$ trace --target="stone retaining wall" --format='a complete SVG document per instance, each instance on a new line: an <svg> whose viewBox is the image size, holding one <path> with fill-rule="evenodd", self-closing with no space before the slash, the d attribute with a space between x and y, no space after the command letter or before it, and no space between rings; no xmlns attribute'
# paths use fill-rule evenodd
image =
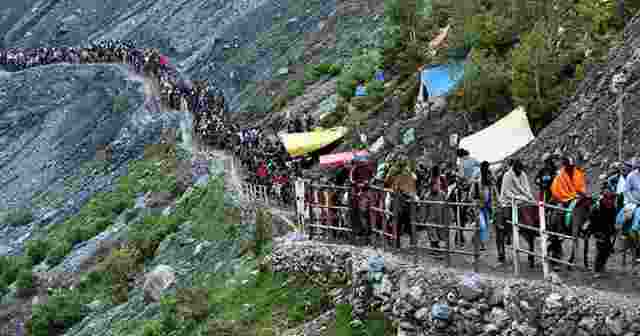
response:
<svg viewBox="0 0 640 336"><path fill-rule="evenodd" d="M526 335L579 336L602 335L629 336L640 335L640 299L581 287L570 287L557 282L553 283L529 280L497 278L481 274L476 285L463 285L463 279L469 275L459 271L437 267L431 268L413 265L395 256L383 253L386 270L381 288L372 292L367 289L367 259L378 253L370 249L320 243L311 241L289 242L283 239L276 239L271 260L274 271L295 272L351 272L353 286L338 293L335 298L336 303L351 303L354 308L354 318L364 318L366 311L378 306L400 326L398 335L487 335ZM431 309L434 303L443 303L449 306L449 322L439 322L432 319Z"/></svg>

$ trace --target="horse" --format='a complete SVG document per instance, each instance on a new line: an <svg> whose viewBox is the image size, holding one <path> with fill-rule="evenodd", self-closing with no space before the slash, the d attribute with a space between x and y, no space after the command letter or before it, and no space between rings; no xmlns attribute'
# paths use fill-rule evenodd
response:
<svg viewBox="0 0 640 336"><path fill-rule="evenodd" d="M584 257L584 267L588 269L589 265L588 251L589 249L589 240L592 235L600 235L604 236L605 240L609 239L610 245L606 248L613 249L614 241L611 241L611 237L616 234L615 222L617 213L616 200L617 195L615 193L605 192L595 206L593 207L589 217L589 221L583 231L584 245L583 253ZM608 256L613 251L607 251ZM598 261L598 254L596 257L596 264Z"/></svg>
<svg viewBox="0 0 640 336"><path fill-rule="evenodd" d="M452 203L472 203L471 196L471 186L461 182L457 176L448 180L448 189L446 197L446 201ZM452 218L455 218L458 227L466 227L466 223L472 223L477 217L477 209L473 206L462 206L450 205L449 208L452 214ZM461 245L465 244L464 230L457 230L455 237L456 244ZM460 208L460 223L457 223L457 208Z"/></svg>
<svg viewBox="0 0 640 336"><path fill-rule="evenodd" d="M585 229L587 223L591 217L593 201L592 197L579 197L572 213L569 228L565 223L565 211L554 211L550 216L549 227L549 231L556 232L578 238ZM562 259L563 255L562 244L563 239L552 234L549 238L549 245L548 249L550 256L556 259ZM569 263L574 263L577 250L578 240L572 246L571 251L571 255L569 259Z"/></svg>

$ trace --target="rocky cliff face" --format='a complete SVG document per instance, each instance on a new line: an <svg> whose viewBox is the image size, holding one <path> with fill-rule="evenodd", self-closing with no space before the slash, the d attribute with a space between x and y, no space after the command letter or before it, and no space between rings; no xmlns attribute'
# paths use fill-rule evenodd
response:
<svg viewBox="0 0 640 336"><path fill-rule="evenodd" d="M239 106L241 100L238 96L249 81L267 79L277 70L277 66L287 66L289 59L301 56L304 32L317 30L318 21L336 9L336 1L303 1L249 0L238 1L206 0L191 0L178 2L169 0L122 0L105 2L44 0L40 1L4 1L0 6L0 38L4 47L66 46L82 45L91 40L110 39L129 39L137 41L141 48L158 48L172 60L189 79L207 79L224 90L226 100L231 102L232 110ZM255 41L261 36L279 38L267 42L262 48L258 48ZM272 30L279 23L279 31ZM277 36L266 36L269 32Z"/></svg>
<svg viewBox="0 0 640 336"><path fill-rule="evenodd" d="M640 16L636 16L628 25L624 32L624 43L616 49L610 51L608 63L588 73L572 100L571 104L548 126L540 133L535 141L515 155L532 166L537 164L543 153L556 151L582 155L592 181L597 178L606 162L610 163L618 159L618 110L622 104L623 116L623 156L625 160L638 154L638 140L640 124ZM626 81L620 85L620 90L616 92L611 88L614 77L625 73Z"/></svg>
<svg viewBox="0 0 640 336"><path fill-rule="evenodd" d="M141 79L130 76L126 69L113 65L76 65L60 64L35 68L15 73L9 73L0 77L0 198L0 208L16 208L28 206L36 208L36 218L54 222L75 211L96 191L110 188L114 178L125 173L129 161L142 155L145 145L158 140L161 127L178 127L179 113L151 113L143 107L143 93ZM108 143L113 143L113 158L104 170L93 173L87 163L95 162L97 148ZM31 229L24 227L20 230L4 227L0 239L0 254L7 253L5 243L19 243L23 235ZM122 111L114 107L116 96L127 101L128 108Z"/></svg>

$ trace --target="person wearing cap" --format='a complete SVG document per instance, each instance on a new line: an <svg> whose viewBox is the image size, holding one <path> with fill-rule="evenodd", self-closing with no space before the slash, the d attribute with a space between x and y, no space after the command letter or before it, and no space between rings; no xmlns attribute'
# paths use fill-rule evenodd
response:
<svg viewBox="0 0 640 336"><path fill-rule="evenodd" d="M553 156L549 153L545 153L542 158L543 164L543 168L539 170L534 180L534 182L539 189L539 200L544 202L548 202L551 198L551 185L556 176L557 172L557 168L553 161Z"/></svg>
<svg viewBox="0 0 640 336"><path fill-rule="evenodd" d="M618 213L617 223L622 226L624 235L626 239L630 239L636 242L640 236L640 209L638 206L640 203L640 159L636 158L632 161L632 170L627 177L626 180L624 195L625 208ZM637 243L635 243L634 254L638 262L640 262L640 251ZM629 224L625 217L630 217L624 213L631 213L631 220Z"/></svg>
<svg viewBox="0 0 640 336"><path fill-rule="evenodd" d="M596 254L594 262L594 270L597 278L604 272L606 263L613 251L613 238L615 234L615 227L614 225L616 217L616 196L615 189L611 190L607 174L600 175L600 196L592 213L587 235L591 234L595 237ZM611 166L619 166L615 164Z"/></svg>

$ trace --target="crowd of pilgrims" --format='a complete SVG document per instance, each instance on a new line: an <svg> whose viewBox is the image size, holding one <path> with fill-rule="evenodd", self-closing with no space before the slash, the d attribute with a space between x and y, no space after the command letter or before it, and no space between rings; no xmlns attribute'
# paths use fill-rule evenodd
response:
<svg viewBox="0 0 640 336"><path fill-rule="evenodd" d="M479 244L484 248L492 223L498 248L498 262L505 262L505 245L510 244L511 236L508 221L511 203L514 196L534 203L539 200L570 206L572 201L586 194L583 172L570 156L563 157L560 170L556 165L558 157L547 154L543 159L544 165L533 180L540 193L534 196L522 163L517 160L511 161L497 179L491 172L488 162L479 162L471 157L467 151L461 149L457 151L458 164L442 162L430 167L414 160L409 160L406 154L388 154L379 165L367 159L357 160L316 182L351 186L349 197L343 198L333 193L323 193L324 201L335 205L339 198L351 206L349 221L357 237L368 237L371 227L378 225L370 207L384 201L388 207L388 200L381 200L369 191L372 184L393 189L402 195L401 227L406 231L409 223L407 199L454 200L464 198L478 202L479 212L472 215L480 217L481 231ZM28 49L18 48L0 49L0 64L12 66L20 70L35 66L57 63L127 63L137 74L147 74L159 79L161 95L159 103L179 111L183 97L194 118L194 129L197 136L217 148L233 152L249 172L250 182L272 186L284 203L293 204L294 194L291 177L302 177L302 169L309 158L292 160L274 130L269 133L261 129L244 129L224 120L226 108L222 92L212 87L206 80L192 81L179 77L178 71L158 49L138 49L132 41L115 40L92 43L88 47L38 48ZM609 218L591 228L597 242L596 271L602 271L613 250L614 224L624 225L624 231L629 236L640 231L640 207L634 207L640 203L640 159L618 164L611 165L609 174L602 177L600 200L607 195L615 195L613 218ZM309 131L315 122L308 114L301 118L287 119L281 130L291 133ZM447 238L443 229L428 229L427 236L432 248L442 247ZM433 206L425 213L417 213L421 217L431 216L438 222L444 223L451 212L439 210L443 207ZM332 225L340 217L335 209L323 209L321 220ZM465 245L464 235L456 236L456 244ZM635 248L635 257L640 259L640 249ZM305 197L308 202L315 196L308 193Z"/></svg>
<svg viewBox="0 0 640 336"><path fill-rule="evenodd" d="M136 74L145 74L158 79L160 94L159 98L150 97L144 104L150 108L160 110L160 106L166 106L172 110L181 110L181 98L185 98L189 111L193 113L195 131L205 137L224 140L219 134L230 135L230 131L223 122L222 118L227 108L222 91L209 84L207 80L191 80L180 78L178 71L158 49L150 48L143 49L137 48L135 42L128 40L104 40L91 43L84 47L62 47L16 48L0 49L0 64L18 70L22 70L33 67L58 63L84 64L99 63L127 63Z"/></svg>

